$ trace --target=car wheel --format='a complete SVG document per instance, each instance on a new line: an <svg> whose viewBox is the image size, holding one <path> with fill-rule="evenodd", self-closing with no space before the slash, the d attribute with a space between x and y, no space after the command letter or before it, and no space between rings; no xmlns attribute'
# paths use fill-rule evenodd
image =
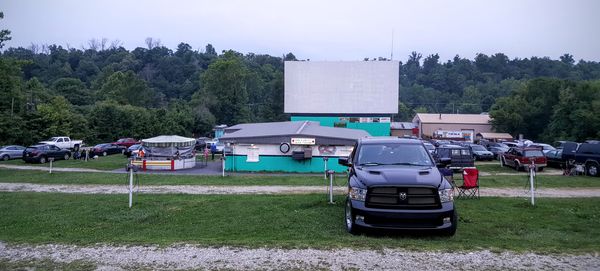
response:
<svg viewBox="0 0 600 271"><path fill-rule="evenodd" d="M45 164L46 162L46 157L42 156L43 157L40 157L39 161L41 164Z"/></svg>
<svg viewBox="0 0 600 271"><path fill-rule="evenodd" d="M68 160L70 157L71 156L67 153L65 153L64 157L63 155L64 160Z"/></svg>
<svg viewBox="0 0 600 271"><path fill-rule="evenodd" d="M590 176L598 176L599 174L598 169L599 171L598 164L594 163L588 163L586 166L587 170L587 174Z"/></svg>
<svg viewBox="0 0 600 271"><path fill-rule="evenodd" d="M122 149L121 152L123 154L125 154L125 149Z"/></svg>
<svg viewBox="0 0 600 271"><path fill-rule="evenodd" d="M346 200L345 213L345 220L346 230L351 234L355 235L359 233L358 225L357 227L355 224L355 219L354 212L352 206L351 201L349 198Z"/></svg>
<svg viewBox="0 0 600 271"><path fill-rule="evenodd" d="M3 155L2 158L3 161L7 161L11 158L7 155Z"/></svg>
<svg viewBox="0 0 600 271"><path fill-rule="evenodd" d="M107 156L107 152L105 150L102 154L102 156Z"/></svg>
<svg viewBox="0 0 600 271"><path fill-rule="evenodd" d="M452 217L451 218L451 227L447 229L442 230L441 234L444 236L449 236L447 237L453 236L455 235L457 228L458 220L458 216L456 211L454 211L454 213Z"/></svg>
<svg viewBox="0 0 600 271"><path fill-rule="evenodd" d="M514 161L515 169L516 171L520 171L521 170L521 166L519 161L517 160Z"/></svg>

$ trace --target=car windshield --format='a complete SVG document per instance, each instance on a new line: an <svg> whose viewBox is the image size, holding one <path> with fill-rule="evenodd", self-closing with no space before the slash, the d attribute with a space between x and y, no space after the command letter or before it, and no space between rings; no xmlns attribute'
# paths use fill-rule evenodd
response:
<svg viewBox="0 0 600 271"><path fill-rule="evenodd" d="M379 144L368 144L362 145L358 152L358 165L368 166L383 165L401 165L424 166L432 166L432 162L426 149L419 144L386 143Z"/></svg>
<svg viewBox="0 0 600 271"><path fill-rule="evenodd" d="M473 151L486 151L488 150L483 147L484 146L478 145L472 145L471 147Z"/></svg>
<svg viewBox="0 0 600 271"><path fill-rule="evenodd" d="M127 142L127 139L120 139L116 142L120 143Z"/></svg>
<svg viewBox="0 0 600 271"><path fill-rule="evenodd" d="M542 152L538 150L528 150L526 151L525 152L525 157L540 157L544 156Z"/></svg>

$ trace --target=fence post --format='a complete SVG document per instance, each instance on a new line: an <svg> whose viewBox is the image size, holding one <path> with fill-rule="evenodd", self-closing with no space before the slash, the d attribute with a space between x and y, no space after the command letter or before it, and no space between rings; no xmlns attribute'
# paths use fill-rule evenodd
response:
<svg viewBox="0 0 600 271"><path fill-rule="evenodd" d="M329 175L330 182L329 185L329 204L333 204L335 203L333 200L333 181L335 172L333 170L329 170L325 172L327 173L325 174Z"/></svg>

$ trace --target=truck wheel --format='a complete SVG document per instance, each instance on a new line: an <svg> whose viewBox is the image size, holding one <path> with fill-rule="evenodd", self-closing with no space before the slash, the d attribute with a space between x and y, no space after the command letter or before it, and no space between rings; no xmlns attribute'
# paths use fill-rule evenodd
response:
<svg viewBox="0 0 600 271"><path fill-rule="evenodd" d="M345 212L345 221L346 229L350 234L355 235L359 233L358 225L357 227L355 224L355 217L351 202L352 201L348 198L346 201Z"/></svg>
<svg viewBox="0 0 600 271"><path fill-rule="evenodd" d="M46 157L42 156L43 157L40 157L39 161L41 164L45 164L46 162Z"/></svg>
<svg viewBox="0 0 600 271"><path fill-rule="evenodd" d="M599 172L598 171L599 169L598 164L594 163L588 163L586 166L587 170L587 174L590 176L598 176Z"/></svg>
<svg viewBox="0 0 600 271"><path fill-rule="evenodd" d="M2 158L3 161L7 161L11 158L7 155L3 155Z"/></svg>

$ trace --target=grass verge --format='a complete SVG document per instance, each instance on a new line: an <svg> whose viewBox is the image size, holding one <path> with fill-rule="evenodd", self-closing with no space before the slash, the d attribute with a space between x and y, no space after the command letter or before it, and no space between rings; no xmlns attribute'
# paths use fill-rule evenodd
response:
<svg viewBox="0 0 600 271"><path fill-rule="evenodd" d="M284 176L266 176L262 175L230 176L224 178L219 176L202 176L155 174L137 174L141 185L267 185L327 185L326 181L320 176L304 176L298 175ZM43 171L27 170L0 169L0 182L19 183L64 184L126 184L128 180L126 174L108 173L55 172L51 174ZM537 175L537 188L584 187L600 187L600 178L595 177L583 176ZM528 183L528 177L524 175L496 175L480 177L480 187L525 187ZM346 176L338 175L335 180L336 184L343 186L347 183ZM460 176L456 173L455 178L456 184L461 184Z"/></svg>
<svg viewBox="0 0 600 271"><path fill-rule="evenodd" d="M100 157L97 159L91 159L88 161L70 159L68 160L58 160L53 162L53 167L68 168L81 168L103 170L113 170L117 169L124 168L128 161L124 155L118 154L113 155L109 155L105 157ZM12 160L6 161L1 161L0 164L12 165L25 166L49 167L48 163L44 164L34 163L27 163L20 159L16 159Z"/></svg>
<svg viewBox="0 0 600 271"><path fill-rule="evenodd" d="M531 207L525 199L485 198L478 200L462 200L456 202L461 218L456 236L450 238L419 234L406 234L392 232L355 236L346 233L343 224L343 197L336 197L337 205L328 205L324 195L213 195L201 196L179 195L143 195L135 196L133 209L127 209L127 196L23 193L0 193L0 240L16 243L60 243L86 245L99 243L122 244L155 244L166 245L183 242L212 246L278 247L289 248L401 248L415 250L442 250L447 251L480 249L571 253L600 251L600 228L594 226L600 223L600 199L539 199L535 208Z"/></svg>
<svg viewBox="0 0 600 271"><path fill-rule="evenodd" d="M296 185L300 186L307 185L325 185L329 183L325 181L322 176L303 176L299 175L287 176L263 176L259 175L241 176L229 176L225 177L217 176L204 176L157 174L139 174L137 175L141 185ZM92 173L70 172L54 172L51 174L45 171L27 170L0 169L0 182L21 183L58 184L128 184L128 175L116 173ZM336 183L340 185L345 185L346 181L345 177L336 177Z"/></svg>

